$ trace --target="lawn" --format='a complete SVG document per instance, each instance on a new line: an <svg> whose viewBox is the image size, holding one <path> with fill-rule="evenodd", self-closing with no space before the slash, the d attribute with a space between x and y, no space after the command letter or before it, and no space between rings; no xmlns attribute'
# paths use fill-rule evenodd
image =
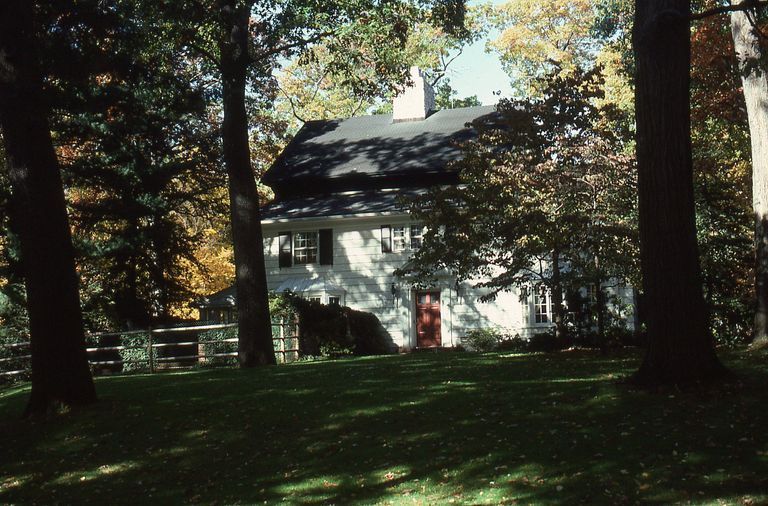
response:
<svg viewBox="0 0 768 506"><path fill-rule="evenodd" d="M183 373L99 378L100 404L34 423L18 420L29 391L21 387L0 393L0 503L132 503L439 504L575 504L620 504L641 502L711 504L767 504L768 496L768 371L764 365L767 355L733 351L722 355L741 380L705 392L672 390L653 394L629 389L617 380L637 367L638 355L629 351L607 358L587 352L565 352L541 355L434 353L296 364L255 370L217 369Z"/></svg>

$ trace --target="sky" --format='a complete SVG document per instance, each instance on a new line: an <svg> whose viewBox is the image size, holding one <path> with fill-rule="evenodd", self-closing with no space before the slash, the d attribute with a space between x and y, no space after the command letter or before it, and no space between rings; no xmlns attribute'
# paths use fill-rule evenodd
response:
<svg viewBox="0 0 768 506"><path fill-rule="evenodd" d="M449 65L447 76L450 80L451 85L458 93L457 98L462 98L473 95L477 95L483 105L493 105L502 97L510 97L512 93L509 76L502 70L501 63L497 55L485 52L486 39L482 39L465 48L462 54ZM467 2L467 6L474 6L484 2L474 1ZM501 4L508 0L494 0L490 3ZM494 92L502 92L499 94L494 95Z"/></svg>
<svg viewBox="0 0 768 506"><path fill-rule="evenodd" d="M493 105L502 97L510 97L512 93L509 76L502 70L501 63L497 55L492 53L485 53L486 40L481 40L464 49L466 50L450 64L446 75L450 80L450 84L458 93L457 98L462 98L476 94L483 105Z"/></svg>

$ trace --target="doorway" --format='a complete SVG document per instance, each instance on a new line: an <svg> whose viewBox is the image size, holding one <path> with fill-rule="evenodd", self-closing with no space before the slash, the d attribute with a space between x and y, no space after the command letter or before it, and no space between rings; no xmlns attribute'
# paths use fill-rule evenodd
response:
<svg viewBox="0 0 768 506"><path fill-rule="evenodd" d="M440 291L420 291L415 293L416 307L416 317L417 347L420 348L441 347L441 325L440 302Z"/></svg>

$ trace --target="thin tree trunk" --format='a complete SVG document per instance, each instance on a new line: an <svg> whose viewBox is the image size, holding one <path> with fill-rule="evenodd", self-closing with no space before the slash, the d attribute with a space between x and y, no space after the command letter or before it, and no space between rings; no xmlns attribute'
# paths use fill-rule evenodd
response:
<svg viewBox="0 0 768 506"><path fill-rule="evenodd" d="M750 130L752 157L752 183L755 232L755 301L754 338L753 345L768 345L768 70L762 62L763 56L759 38L745 11L733 11L731 15L732 36L742 75L742 82ZM747 3L743 0L734 0L734 5Z"/></svg>
<svg viewBox="0 0 768 506"><path fill-rule="evenodd" d="M245 105L246 74L249 64L248 41L249 8L236 0L221 0L219 5L223 30L220 45L224 116L222 130L224 158L229 180L229 192L235 261L238 320L238 357L241 368L276 363L272 340L258 194L250 160L248 133L248 123Z"/></svg>
<svg viewBox="0 0 768 506"><path fill-rule="evenodd" d="M726 372L715 354L701 287L701 274L696 237L692 174L692 155L690 125L690 41L690 0L637 0L633 38L633 45L636 58L636 99L637 147L641 268L646 299L648 331L648 346L643 362L634 377L635 382L644 385L688 383L715 378Z"/></svg>
<svg viewBox="0 0 768 506"><path fill-rule="evenodd" d="M597 331L600 351L602 355L606 355L608 351L607 342L605 332L606 298L602 286L603 278L599 266L599 260L596 256L595 260L596 274L594 281L595 287L595 305L597 313Z"/></svg>
<svg viewBox="0 0 768 506"><path fill-rule="evenodd" d="M81 405L96 401L96 394L87 360L73 249L58 161L53 147L42 89L42 80L37 61L32 8L32 3L25 0L8 0L0 3L0 123L3 133L12 192L12 199L20 237L30 325L32 364L32 391L25 415L43 414L60 405Z"/></svg>
<svg viewBox="0 0 768 506"><path fill-rule="evenodd" d="M552 279L551 283L552 303L552 308L555 326L555 338L560 339L565 338L564 312L563 301L563 291L560 266L559 261L559 250L555 249L552 253Z"/></svg>

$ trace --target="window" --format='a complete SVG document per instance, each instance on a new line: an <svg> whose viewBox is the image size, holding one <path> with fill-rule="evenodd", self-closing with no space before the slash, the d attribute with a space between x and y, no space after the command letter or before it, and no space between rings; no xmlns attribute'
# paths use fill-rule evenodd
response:
<svg viewBox="0 0 768 506"><path fill-rule="evenodd" d="M333 247L334 238L332 229L322 229L314 231L293 232L278 232L279 250L278 264L280 268L289 268L295 265L319 263L321 265L333 265Z"/></svg>
<svg viewBox="0 0 768 506"><path fill-rule="evenodd" d="M406 228L403 226L396 226L392 228L392 250L396 252L401 252L405 250L407 245L406 234Z"/></svg>
<svg viewBox="0 0 768 506"><path fill-rule="evenodd" d="M381 225L381 249L382 253L388 253L392 251L392 242L391 227L388 225Z"/></svg>
<svg viewBox="0 0 768 506"><path fill-rule="evenodd" d="M336 296L329 296L328 299L328 304L331 305L340 305L340 297Z"/></svg>
<svg viewBox="0 0 768 506"><path fill-rule="evenodd" d="M310 232L297 232L294 234L293 251L293 259L295 264L308 264L317 262L318 246L318 233L314 231Z"/></svg>
<svg viewBox="0 0 768 506"><path fill-rule="evenodd" d="M414 250L419 249L422 245L423 239L424 225L412 225L410 228L410 247Z"/></svg>
<svg viewBox="0 0 768 506"><path fill-rule="evenodd" d="M383 253L394 252L402 252L409 249L414 250L418 249L422 246L425 227L422 225L400 226L383 225L381 228L381 247Z"/></svg>
<svg viewBox="0 0 768 506"><path fill-rule="evenodd" d="M307 299L311 302L321 303L321 297L317 296L312 296Z"/></svg>
<svg viewBox="0 0 768 506"><path fill-rule="evenodd" d="M534 294L534 323L549 323L550 319L549 300L550 298L546 289L542 288L543 289L536 290Z"/></svg>

